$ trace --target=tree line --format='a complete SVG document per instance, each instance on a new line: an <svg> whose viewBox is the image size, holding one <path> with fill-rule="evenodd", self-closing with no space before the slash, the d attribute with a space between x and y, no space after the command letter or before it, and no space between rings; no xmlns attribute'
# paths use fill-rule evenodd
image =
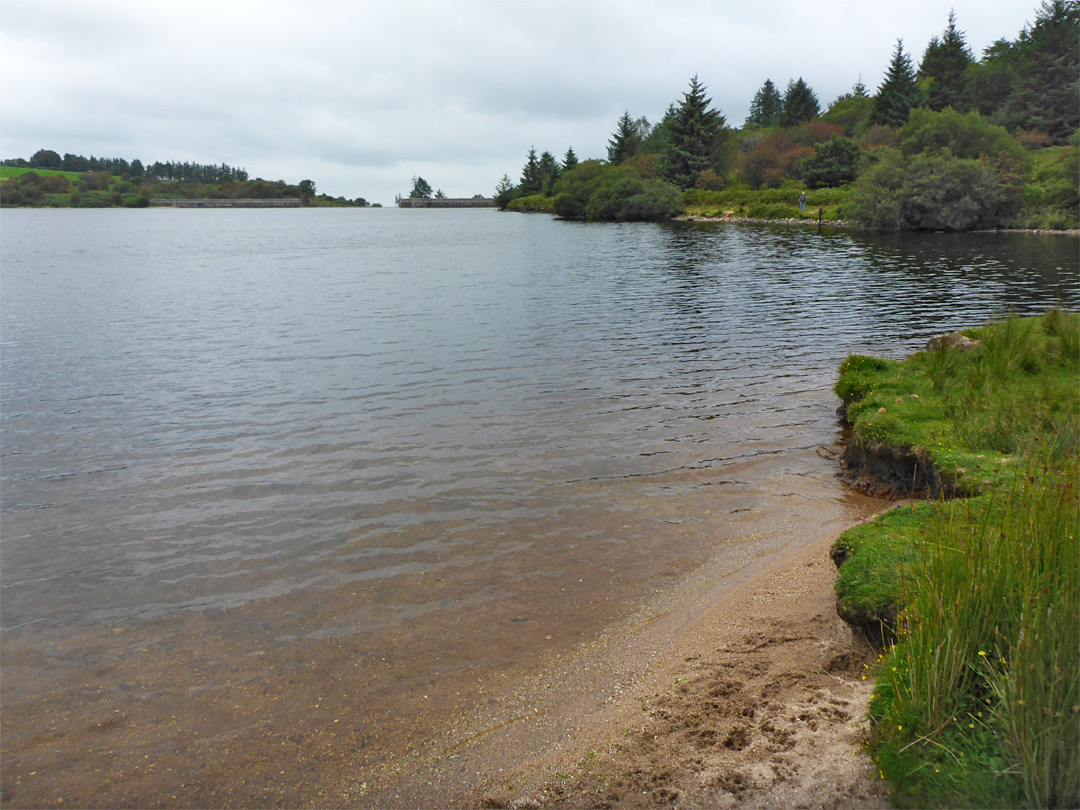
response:
<svg viewBox="0 0 1080 810"><path fill-rule="evenodd" d="M896 164L895 151L910 162L912 137L900 151L902 137L915 112L937 114L936 118L921 117L916 128L937 133L923 149L939 154L932 173L944 172L958 182L962 175L939 153L951 142L950 160L975 160L992 173L997 187L1021 188L1032 176L1031 156L997 137L987 138L985 127L995 127L1031 152L1048 146L1076 145L1080 114L1080 51L1080 4L1073 0L1047 0L1015 40L999 39L975 59L952 12L942 35L931 38L917 67L898 39L882 82L872 95L860 79L823 111L817 95L802 77L789 81L783 91L768 78L755 95L742 128L731 128L712 104L698 76L691 77L688 90L654 123L625 111L617 121L604 158L580 162L570 148L561 163L549 152L530 148L517 184L505 174L495 190L499 206L589 217L588 196L601 191L606 202L593 206L593 211L616 212L616 218L664 218L668 204L643 205L643 196L670 198L656 182L681 192L690 189L716 193L740 184L754 189L795 184L810 188L851 186L886 156ZM1076 216L1070 189L1059 188L1050 196ZM971 153L967 141L995 145L996 153ZM1017 205L1002 205L990 219L1007 218ZM1064 156L1055 170L1064 177L1069 169ZM613 199L633 201L629 207L610 204ZM870 218L880 227L885 226L879 216ZM1004 195L1015 203L1017 194Z"/></svg>
<svg viewBox="0 0 1080 810"><path fill-rule="evenodd" d="M137 158L131 161L121 158L87 157L66 152L63 156L53 150L40 149L29 159L17 158L4 160L2 165L23 168L57 170L76 172L106 172L118 176L127 174L131 177L194 183L215 183L228 180L246 182L250 176L246 170L229 166L223 163L219 165L169 161L165 162L157 161L147 165Z"/></svg>

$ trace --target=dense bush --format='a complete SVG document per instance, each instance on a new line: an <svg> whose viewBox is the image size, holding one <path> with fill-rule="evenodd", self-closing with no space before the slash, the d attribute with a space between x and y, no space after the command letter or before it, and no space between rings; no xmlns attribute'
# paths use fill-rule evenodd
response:
<svg viewBox="0 0 1080 810"><path fill-rule="evenodd" d="M843 216L862 226L882 230L942 230L949 231L998 227L1011 224L1016 215L1016 203L1003 186L1000 175L980 160L954 158L947 154L920 154L909 157L891 149L877 164L871 167L857 180L843 209Z"/></svg>
<svg viewBox="0 0 1080 810"><path fill-rule="evenodd" d="M643 178L638 168L625 164L617 166L604 165L596 161L586 161L574 169L566 173L555 186L554 212L561 217L597 221L653 221L669 219L682 211L682 198L679 190L672 185L656 178Z"/></svg>
<svg viewBox="0 0 1080 810"><path fill-rule="evenodd" d="M934 153L947 149L954 157L971 158L1005 156L1023 166L1027 166L1031 160L1022 144L1002 127L992 125L975 111L962 115L949 107L940 113L920 108L912 110L908 122L900 131L900 148L905 156L923 152Z"/></svg>
<svg viewBox="0 0 1080 810"><path fill-rule="evenodd" d="M861 160L861 149L852 139L835 137L825 144L815 144L813 156L804 160L802 164L802 176L810 188L830 187L852 182L856 178Z"/></svg>
<svg viewBox="0 0 1080 810"><path fill-rule="evenodd" d="M530 213L554 213L554 203L553 198L544 196L543 194L535 194L513 199L507 204L506 209L512 211Z"/></svg>

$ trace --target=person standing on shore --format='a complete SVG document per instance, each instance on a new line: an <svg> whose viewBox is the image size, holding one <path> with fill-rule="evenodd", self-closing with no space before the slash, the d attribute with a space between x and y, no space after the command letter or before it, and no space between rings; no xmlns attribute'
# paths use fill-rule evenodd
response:
<svg viewBox="0 0 1080 810"><path fill-rule="evenodd" d="M807 198L805 191L802 191L800 194L798 199L799 209L801 213L805 213L806 208Z"/></svg>

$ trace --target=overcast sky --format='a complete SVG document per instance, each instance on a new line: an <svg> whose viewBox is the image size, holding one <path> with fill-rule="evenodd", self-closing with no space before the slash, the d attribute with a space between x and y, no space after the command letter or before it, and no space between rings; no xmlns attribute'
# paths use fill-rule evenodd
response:
<svg viewBox="0 0 1080 810"><path fill-rule="evenodd" d="M623 109L654 122L683 92L696 73L730 126L742 125L754 94L768 77L782 90L790 79L803 77L825 106L861 78L871 93L881 83L898 37L917 65L930 38L944 30L951 7L975 55L998 38L1014 39L1035 16L1039 0L907 0L903 2L772 0L646 2L642 0L557 0L527 3L516 0L59 0L2 0L0 21L0 157L29 157L40 148L99 156L228 164L270 180L315 180L318 191L392 205L395 193L407 194L416 174L451 196L490 195L504 172L517 182L529 146L561 156L572 145L579 158L600 157Z"/></svg>

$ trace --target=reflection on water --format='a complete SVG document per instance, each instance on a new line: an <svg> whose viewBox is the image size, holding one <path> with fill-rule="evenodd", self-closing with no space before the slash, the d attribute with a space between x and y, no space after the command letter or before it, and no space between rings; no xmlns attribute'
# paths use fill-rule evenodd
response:
<svg viewBox="0 0 1080 810"><path fill-rule="evenodd" d="M867 510L834 479L834 368L849 350L904 355L935 335L1002 314L1078 304L1075 239L998 234L865 237L840 232L708 225L585 225L483 211L3 211L2 456L5 800L15 804L296 804L349 768L375 773L449 729L464 706L502 708L492 680L513 679L586 642L641 601L706 564L732 572L787 542L807 523L841 526ZM241 777L229 766L229 750L241 750L253 764Z"/></svg>

